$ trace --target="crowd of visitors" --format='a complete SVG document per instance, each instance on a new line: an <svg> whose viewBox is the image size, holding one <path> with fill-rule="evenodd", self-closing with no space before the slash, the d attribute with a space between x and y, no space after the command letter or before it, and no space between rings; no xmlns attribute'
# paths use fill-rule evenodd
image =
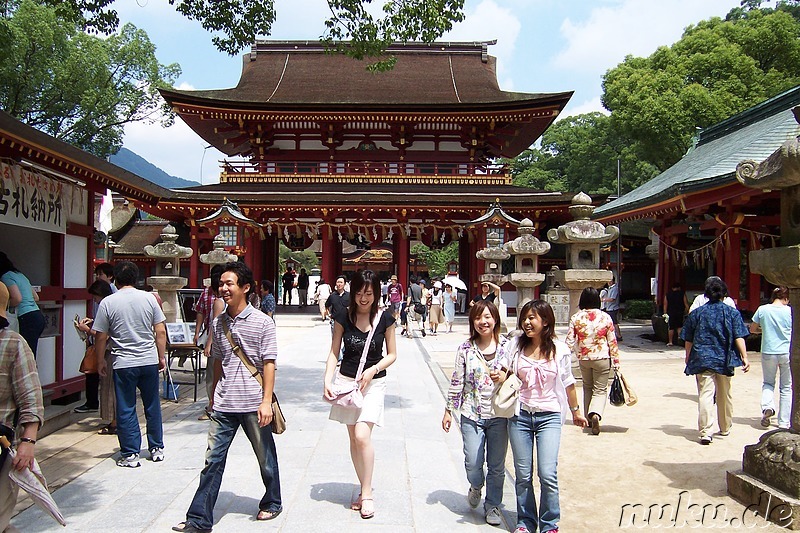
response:
<svg viewBox="0 0 800 533"><path fill-rule="evenodd" d="M580 293L579 311L570 318L565 343L555 336L555 312L545 300L530 300L518 309L516 330L501 336L501 287L484 281L469 303L468 338L458 346L441 428L447 433L455 421L462 436L468 505L480 507L487 523L500 526L506 454L511 445L516 499L516 533L557 531L560 518L558 462L562 426L568 421L599 436L612 375L620 369L619 290L615 279L603 292L589 286ZM240 261L212 267L210 283L197 300L194 344L202 348L209 362L206 375L208 402L200 419L209 419L208 446L196 493L183 520L174 531L210 532L229 447L240 425L253 448L264 487L255 520L272 520L282 512L279 467L272 426L277 348L274 284L266 279L256 289L251 270ZM359 492L350 505L364 520L375 516L373 429L383 425L387 369L397 360L396 321L402 319L402 335L412 337L415 326L423 336L453 331L460 290L445 281L410 278L407 291L394 275L382 281L372 270L337 277L333 289L321 278L313 292L323 320L330 319L332 338L323 377L322 398L331 404L329 418L346 426ZM117 436L120 450L117 466L139 468L142 438L136 408L138 390L146 422L147 457L156 463L165 459L158 376L166 367L166 319L154 294L135 289L140 274L134 263L98 264L88 292L93 297L93 317L75 322L95 351L97 371L86 373L86 402L74 411L87 414L99 410L105 425L99 433ZM745 338L751 333L760 333L763 382L760 406L762 427L769 428L776 414L778 428L789 428L792 390L789 358L792 313L787 289L779 287L753 315L749 330L719 277L711 276L691 307L680 284L674 284L662 303L669 318L669 346L681 338L685 347L685 374L696 377L700 444L712 444L714 434L728 435L733 425L731 384L735 369L750 370ZM37 312L35 290L1 251L0 264L4 269L0 286L0 373L9 383L0 383L0 431L16 442L17 457L0 465L0 527L8 524L17 494L7 483L7 471L31 467L38 430L43 421L42 395L35 362L35 340L11 330L8 310L14 309L22 332L25 315ZM300 288L302 308L310 282L303 268L296 284L291 269L282 277L284 305L291 303L291 287ZM570 361L574 353L582 376L582 403L578 397ZM499 397L512 391L512 409L499 406Z"/></svg>

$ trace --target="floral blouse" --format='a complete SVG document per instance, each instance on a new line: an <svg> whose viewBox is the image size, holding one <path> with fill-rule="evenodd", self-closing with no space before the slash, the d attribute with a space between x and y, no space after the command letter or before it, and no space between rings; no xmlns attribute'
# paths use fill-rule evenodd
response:
<svg viewBox="0 0 800 533"><path fill-rule="evenodd" d="M472 341L466 341L460 345L456 354L454 369L447 397L447 410L451 411L458 410L464 416L472 420L478 420L493 417L490 400L495 386L489 375L489 371L503 367L511 368L510 354L505 349L506 339L501 337L495 356L491 361L485 361L480 351Z"/></svg>
<svg viewBox="0 0 800 533"><path fill-rule="evenodd" d="M619 364L619 352L613 323L611 317L606 313L598 309L583 309L574 314L570 320L566 343L577 355L578 359L589 360L598 360L611 358L614 364Z"/></svg>

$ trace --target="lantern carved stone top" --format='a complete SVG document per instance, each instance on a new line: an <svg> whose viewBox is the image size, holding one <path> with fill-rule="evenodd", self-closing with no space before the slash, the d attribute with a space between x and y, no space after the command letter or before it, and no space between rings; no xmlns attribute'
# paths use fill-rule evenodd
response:
<svg viewBox="0 0 800 533"><path fill-rule="evenodd" d="M483 260L503 260L508 259L510 255L502 246L502 241L497 231L493 230L487 234L487 247L477 252L476 257Z"/></svg>
<svg viewBox="0 0 800 533"><path fill-rule="evenodd" d="M160 236L163 241L154 246L148 245L144 247L144 251L147 256L159 258L187 258L192 256L193 252L191 248L181 246L176 243L178 236L176 230L172 225L168 224L163 230Z"/></svg>
<svg viewBox="0 0 800 533"><path fill-rule="evenodd" d="M591 203L591 198L586 194L582 192L573 197L572 204L569 209L575 220L558 227L550 229L547 234L548 241L558 244L587 243L603 244L611 242L618 238L620 232L616 226L605 226L598 222L589 219L595 208Z"/></svg>
<svg viewBox="0 0 800 533"><path fill-rule="evenodd" d="M231 262L236 262L239 258L234 254L228 253L224 248L226 243L222 235L219 234L213 238L213 251L200 255L200 261L205 264L215 265L218 264L225 264Z"/></svg>
<svg viewBox="0 0 800 533"><path fill-rule="evenodd" d="M533 235L535 231L533 223L530 219L525 218L521 222L518 228L518 232L519 236L514 240L507 243L503 246L504 250L513 255L525 254L526 255L542 255L548 253L551 247L550 243L541 241Z"/></svg>

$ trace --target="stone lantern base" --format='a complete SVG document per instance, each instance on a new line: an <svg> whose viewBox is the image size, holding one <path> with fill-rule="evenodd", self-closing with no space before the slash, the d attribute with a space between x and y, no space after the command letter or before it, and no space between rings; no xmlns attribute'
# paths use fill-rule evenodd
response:
<svg viewBox="0 0 800 533"><path fill-rule="evenodd" d="M727 472L727 486L729 494L752 510L757 511L759 515L790 530L800 530L800 435L789 430L776 430L764 434L757 444L745 446L742 470Z"/></svg>

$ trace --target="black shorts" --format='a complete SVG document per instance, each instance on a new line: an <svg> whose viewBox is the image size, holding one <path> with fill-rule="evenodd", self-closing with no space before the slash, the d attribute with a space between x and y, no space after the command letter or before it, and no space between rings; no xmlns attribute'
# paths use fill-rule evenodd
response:
<svg viewBox="0 0 800 533"><path fill-rule="evenodd" d="M606 310L606 313L611 317L613 324L617 324L619 323L618 318L618 314L619 310Z"/></svg>
<svg viewBox="0 0 800 533"><path fill-rule="evenodd" d="M669 329L677 329L682 327L684 323L684 315L682 311L675 313L668 313L669 318L668 323Z"/></svg>

